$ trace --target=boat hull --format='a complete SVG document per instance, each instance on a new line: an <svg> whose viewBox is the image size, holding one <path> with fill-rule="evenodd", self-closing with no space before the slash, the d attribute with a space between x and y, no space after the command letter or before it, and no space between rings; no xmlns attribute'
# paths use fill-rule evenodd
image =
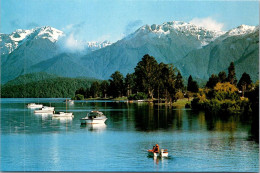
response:
<svg viewBox="0 0 260 173"><path fill-rule="evenodd" d="M81 124L99 124L106 123L104 122L108 119L106 118L102 119L81 119Z"/></svg>
<svg viewBox="0 0 260 173"><path fill-rule="evenodd" d="M42 105L28 105L27 108L35 109L38 108L42 108L44 106Z"/></svg>
<svg viewBox="0 0 260 173"><path fill-rule="evenodd" d="M34 113L39 114L53 114L55 112L52 110L35 110Z"/></svg>
<svg viewBox="0 0 260 173"><path fill-rule="evenodd" d="M153 152L150 150L148 150L148 156L153 157L168 157L168 152L163 151L158 153Z"/></svg>
<svg viewBox="0 0 260 173"><path fill-rule="evenodd" d="M53 114L53 117L56 118L72 118L75 116L71 113L61 113L59 114Z"/></svg>

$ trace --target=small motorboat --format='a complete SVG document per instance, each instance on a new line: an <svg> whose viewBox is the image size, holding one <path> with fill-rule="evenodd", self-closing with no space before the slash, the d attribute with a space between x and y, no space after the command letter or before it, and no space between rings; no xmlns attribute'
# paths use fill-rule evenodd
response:
<svg viewBox="0 0 260 173"><path fill-rule="evenodd" d="M72 118L75 116L71 113L60 112L57 114L53 114L52 117L57 118Z"/></svg>
<svg viewBox="0 0 260 173"><path fill-rule="evenodd" d="M156 147L155 146L152 150L148 150L148 156L153 157L162 157L160 158L164 157L168 157L168 150L167 149L163 149L159 150L159 146L160 145L156 144ZM157 150L156 148L157 146L158 148Z"/></svg>
<svg viewBox="0 0 260 173"><path fill-rule="evenodd" d="M32 108L33 109L38 108L42 108L44 106L41 104L29 103L27 106L27 108Z"/></svg>
<svg viewBox="0 0 260 173"><path fill-rule="evenodd" d="M81 124L97 124L106 123L104 122L108 119L106 117L102 112L98 111L90 111L92 112L88 113L86 117L79 119L81 120Z"/></svg>
<svg viewBox="0 0 260 173"><path fill-rule="evenodd" d="M43 106L41 109L33 111L35 112L33 113L40 114L53 114L54 112L54 107Z"/></svg>
<svg viewBox="0 0 260 173"><path fill-rule="evenodd" d="M74 100L65 100L64 102L71 104L74 104Z"/></svg>

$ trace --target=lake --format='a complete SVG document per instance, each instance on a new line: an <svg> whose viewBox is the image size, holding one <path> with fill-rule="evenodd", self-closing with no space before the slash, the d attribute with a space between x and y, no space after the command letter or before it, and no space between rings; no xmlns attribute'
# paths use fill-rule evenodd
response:
<svg viewBox="0 0 260 173"><path fill-rule="evenodd" d="M54 106L56 112L62 111L66 112L66 104L63 99L44 99L1 99L1 144L0 171L187 171L220 171L218 172L228 171L259 172L259 144L250 138L250 134L251 122L244 119L243 120L237 116L232 116L222 119L213 117L202 112L197 112L190 109L169 107L153 105L146 103L130 103L107 101L80 101L67 105L67 112L73 112L74 116L73 120L59 119L54 119L49 115L37 115L30 109L25 106L29 103L42 103L47 106ZM79 119L84 117L92 110L98 110L103 112L108 118L105 125L90 125L82 126ZM157 159L147 157L147 150L152 148L157 142L161 148L169 149L169 158Z"/></svg>

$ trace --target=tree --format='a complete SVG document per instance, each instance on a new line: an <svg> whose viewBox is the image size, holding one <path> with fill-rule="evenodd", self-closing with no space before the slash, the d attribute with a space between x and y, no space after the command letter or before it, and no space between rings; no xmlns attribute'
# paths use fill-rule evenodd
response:
<svg viewBox="0 0 260 173"><path fill-rule="evenodd" d="M227 81L231 83L232 84L236 85L237 82L236 77L235 69L234 62L231 62L229 67L228 68L228 74Z"/></svg>
<svg viewBox="0 0 260 173"><path fill-rule="evenodd" d="M156 75L158 67L158 64L154 57L151 56L147 54L145 55L144 55L142 59L137 65L135 68L135 70L134 75L136 76L135 80L138 91L148 93L149 97L151 97L153 100L154 88L155 90L157 76Z"/></svg>
<svg viewBox="0 0 260 173"><path fill-rule="evenodd" d="M134 90L135 84L135 80L134 82L135 78L135 75L133 74L129 74L129 72L126 76L125 81L125 86L127 94L127 96L131 95L133 90Z"/></svg>
<svg viewBox="0 0 260 173"><path fill-rule="evenodd" d="M206 87L213 89L219 81L219 77L217 75L213 74L212 74L210 78L209 77L209 81L206 83Z"/></svg>
<svg viewBox="0 0 260 173"><path fill-rule="evenodd" d="M76 90L75 95L80 94L84 96L86 91L82 86L80 89Z"/></svg>
<svg viewBox="0 0 260 173"><path fill-rule="evenodd" d="M252 84L252 81L250 75L244 72L241 77L238 83L238 85L237 85L240 90L242 90L242 95L244 98L244 92L248 89L250 84Z"/></svg>
<svg viewBox="0 0 260 173"><path fill-rule="evenodd" d="M102 82L100 86L101 94L102 92L102 97L107 98L107 93L109 88L109 84L107 80L106 80L102 81Z"/></svg>
<svg viewBox="0 0 260 173"><path fill-rule="evenodd" d="M123 93L123 82L124 78L122 74L118 71L117 71L115 72L111 75L111 78L113 79L109 79L110 84L109 89L109 90L111 94L114 98L117 97L121 97Z"/></svg>
<svg viewBox="0 0 260 173"><path fill-rule="evenodd" d="M191 92L198 92L198 85L196 81L193 81L191 74L188 79L188 83L187 90Z"/></svg>
<svg viewBox="0 0 260 173"><path fill-rule="evenodd" d="M96 81L94 82L93 82L90 88L90 93L93 98L99 97L100 95L100 84Z"/></svg>
<svg viewBox="0 0 260 173"><path fill-rule="evenodd" d="M175 74L175 70L171 64L170 65L168 64L160 63L159 65L161 73L160 74L158 77L160 77L156 80L159 81L156 83L161 83L163 88L165 92L164 93L166 100L167 101L169 97L171 102L172 100L172 99L175 95L176 91L175 86L176 78Z"/></svg>
<svg viewBox="0 0 260 173"><path fill-rule="evenodd" d="M215 91L231 92L233 93L234 92L238 91L238 90L235 85L230 84L229 82L224 82L226 83L217 83L215 87L214 88Z"/></svg>
<svg viewBox="0 0 260 173"><path fill-rule="evenodd" d="M219 71L218 77L220 82L223 83L227 81L226 71L225 73L225 71L221 71L220 73Z"/></svg>
<svg viewBox="0 0 260 173"><path fill-rule="evenodd" d="M177 90L182 91L184 87L183 80L181 73L178 71L178 73L176 77L176 80L175 87Z"/></svg>

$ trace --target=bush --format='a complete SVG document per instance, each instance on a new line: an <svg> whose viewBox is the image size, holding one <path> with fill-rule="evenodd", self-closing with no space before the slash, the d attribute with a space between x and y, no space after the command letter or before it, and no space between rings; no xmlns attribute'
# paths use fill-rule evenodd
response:
<svg viewBox="0 0 260 173"><path fill-rule="evenodd" d="M184 96L182 92L180 91L176 93L175 96L176 99L180 99L184 98Z"/></svg>
<svg viewBox="0 0 260 173"><path fill-rule="evenodd" d="M148 96L144 93L143 92L139 92L136 94L132 94L128 96L128 100L138 100L147 99Z"/></svg>
<svg viewBox="0 0 260 173"><path fill-rule="evenodd" d="M72 99L75 100L84 100L84 96L80 94L76 94L76 96Z"/></svg>
<svg viewBox="0 0 260 173"><path fill-rule="evenodd" d="M185 106L185 108L191 108L191 104L190 103L186 103Z"/></svg>

